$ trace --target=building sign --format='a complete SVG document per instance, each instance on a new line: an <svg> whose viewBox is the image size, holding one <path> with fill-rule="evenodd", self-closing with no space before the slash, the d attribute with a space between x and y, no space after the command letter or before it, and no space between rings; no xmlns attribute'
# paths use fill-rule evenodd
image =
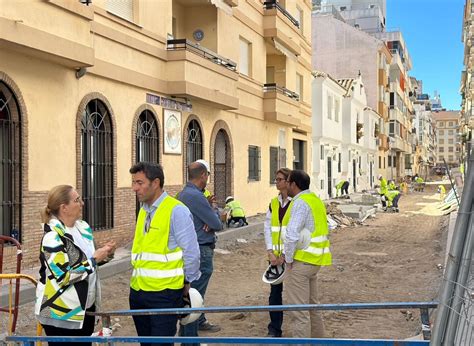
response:
<svg viewBox="0 0 474 346"><path fill-rule="evenodd" d="M181 102L174 99L166 98L151 94L147 93L146 96L146 102L151 104L158 105L162 106L164 108L181 111L190 112L192 111L192 105L189 101L187 102Z"/></svg>

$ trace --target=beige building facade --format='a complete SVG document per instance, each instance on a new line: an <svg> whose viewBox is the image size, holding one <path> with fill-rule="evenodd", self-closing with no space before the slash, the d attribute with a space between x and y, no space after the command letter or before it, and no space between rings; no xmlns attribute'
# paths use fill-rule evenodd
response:
<svg viewBox="0 0 474 346"><path fill-rule="evenodd" d="M35 265L41 233L38 209L45 205L48 189L59 184L70 184L77 187L85 202L84 217L95 229L98 241L113 238L122 244L132 239L137 204L131 189L130 165L140 160L159 162L164 166L166 190L174 195L186 182L186 164L202 157L211 163L210 188L222 206L227 195L232 195L241 202L248 215L264 212L270 199L276 193L272 173L279 167L308 169L311 149L311 0L279 1L229 0L216 1L198 0L129 1L95 0L89 6L70 0L40 0L24 1L0 0L0 110L4 151L3 180L7 187L3 192L3 234L18 237L24 249L25 266Z"/></svg>
<svg viewBox="0 0 474 346"><path fill-rule="evenodd" d="M459 166L460 161L460 146L458 133L459 127L458 121L459 119L459 111L441 111L431 113L436 123L437 142L436 157L436 166L444 166L444 160L451 167L455 167Z"/></svg>

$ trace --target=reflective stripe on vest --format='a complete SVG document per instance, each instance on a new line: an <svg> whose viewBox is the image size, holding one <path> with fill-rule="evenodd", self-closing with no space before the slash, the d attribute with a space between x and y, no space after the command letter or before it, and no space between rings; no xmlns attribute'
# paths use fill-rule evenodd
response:
<svg viewBox="0 0 474 346"><path fill-rule="evenodd" d="M137 220L134 242L132 248L132 256L131 260L133 271L130 284L131 288L135 290L152 291L161 291L165 289L181 289L184 285L184 265L182 249L178 247L173 250L168 249L168 244L170 229L171 216L174 208L182 203L167 195L160 204L153 217L150 224L149 231L144 233L144 227L146 216L146 211L141 207Z"/></svg>
<svg viewBox="0 0 474 346"><path fill-rule="evenodd" d="M311 209L314 222L314 229L311 235L311 242L307 249L297 249L294 255L294 259L303 262L321 266L329 266L332 262L332 256L330 250L330 243L328 237L328 228L325 204L313 193L304 193L298 197L308 204Z"/></svg>
<svg viewBox="0 0 474 346"><path fill-rule="evenodd" d="M278 197L274 197L271 202L271 228L272 234L271 232L272 242L272 248L275 255L280 256L284 249L284 243L283 239L286 233L286 229L289 221L289 216L288 209L286 209L285 214L280 225L279 216L280 203Z"/></svg>

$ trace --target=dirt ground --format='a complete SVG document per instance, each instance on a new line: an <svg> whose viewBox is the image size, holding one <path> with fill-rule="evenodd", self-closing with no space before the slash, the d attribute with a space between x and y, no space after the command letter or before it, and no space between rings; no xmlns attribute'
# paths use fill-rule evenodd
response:
<svg viewBox="0 0 474 346"><path fill-rule="evenodd" d="M444 259L447 230L447 216L435 216L411 213L418 211L428 204L436 203L434 188L428 188L422 193L414 193L402 196L400 203L400 213L379 213L359 226L342 228L332 231L330 235L333 257L333 266L321 269L319 276L320 303L354 303L363 302L430 301L436 299L442 274L439 264L444 264ZM266 305L268 301L269 286L262 282L261 275L267 265L262 232L258 232L245 243L235 242L225 247L230 253L226 254L217 252L215 256L215 269L206 297L206 306ZM412 317L400 310L366 310L362 311L328 311L323 313L328 337L347 338L408 338L420 333L421 327L418 311L413 311ZM222 327L221 332L211 335L230 336L265 336L267 331L268 313L231 314L208 314L208 319ZM102 281L103 293L103 311L128 309L128 297L130 270ZM113 321L121 326L115 331L114 335L136 335L132 320L124 317ZM35 323L22 319L18 329L19 334L32 334ZM284 326L284 336L291 336L291 322L285 315ZM23 306L21 315L32 314L32 305Z"/></svg>

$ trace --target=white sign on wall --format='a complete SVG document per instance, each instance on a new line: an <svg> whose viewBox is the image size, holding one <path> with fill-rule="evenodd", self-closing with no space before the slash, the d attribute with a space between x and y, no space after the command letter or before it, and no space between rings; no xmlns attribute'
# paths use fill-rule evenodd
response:
<svg viewBox="0 0 474 346"><path fill-rule="evenodd" d="M181 112L174 110L164 109L163 112L164 143L164 154L181 154L182 150L181 149Z"/></svg>

